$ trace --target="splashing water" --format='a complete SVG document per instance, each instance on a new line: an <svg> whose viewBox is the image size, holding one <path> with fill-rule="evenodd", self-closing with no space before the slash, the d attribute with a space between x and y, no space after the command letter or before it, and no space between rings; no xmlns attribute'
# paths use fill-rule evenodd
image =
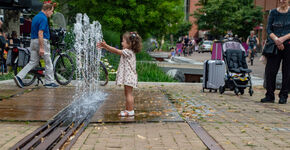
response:
<svg viewBox="0 0 290 150"><path fill-rule="evenodd" d="M98 21L94 21L90 24L89 17L85 14L83 15L79 13L76 17L76 22L74 25L75 42L74 47L76 51L76 64L77 68L76 73L77 84L73 102L72 105L73 110L70 112L70 116L76 120L87 116L89 112L93 111L95 112L105 98L106 94L98 89L99 83L98 85L99 79L99 71L101 56L101 50L96 47L96 43L102 41L103 37L101 29L101 25Z"/></svg>

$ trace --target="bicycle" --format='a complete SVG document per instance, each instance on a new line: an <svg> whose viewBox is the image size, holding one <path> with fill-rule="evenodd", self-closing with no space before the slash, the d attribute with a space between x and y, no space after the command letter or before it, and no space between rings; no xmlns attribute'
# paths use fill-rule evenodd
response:
<svg viewBox="0 0 290 150"><path fill-rule="evenodd" d="M254 49L249 49L249 52L251 50L250 56L250 60L249 60L252 67L253 65L254 59L256 54L256 50Z"/></svg>
<svg viewBox="0 0 290 150"><path fill-rule="evenodd" d="M75 67L76 67L74 62L70 55L69 54L65 52L63 52L66 46L63 42L64 35L65 33L63 29L59 29L53 30L52 28L51 33L52 39L51 44L55 49L52 50L52 59L54 70L54 76L56 81L61 85L66 85L70 83L74 76ZM40 81L43 85L43 81L40 79L45 76L44 74L45 68L41 66L43 65L39 61L39 66L36 67L30 71L28 73L22 80L24 86L28 86L34 83L37 78L37 82L36 86L38 86ZM101 61L100 63L101 68L100 71L100 77L99 82L101 86L105 86L108 82L108 71L106 70L105 66ZM24 66L18 66L18 57L15 61L14 72L15 76Z"/></svg>

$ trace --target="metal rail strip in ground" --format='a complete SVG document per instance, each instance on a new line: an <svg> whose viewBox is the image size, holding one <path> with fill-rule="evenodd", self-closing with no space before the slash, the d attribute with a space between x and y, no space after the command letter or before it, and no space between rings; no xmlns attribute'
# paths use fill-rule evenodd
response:
<svg viewBox="0 0 290 150"><path fill-rule="evenodd" d="M10 148L10 150L28 150L32 149L39 150L50 150L55 149L53 150L62 149L70 149L77 139L81 134L89 123L96 110L93 110L87 113L83 118L79 119L71 120L73 119L66 117L69 115L69 111L72 107L69 106L64 109L57 115L53 118L55 119L49 121L44 125L40 127L33 132L28 135L20 141Z"/></svg>
<svg viewBox="0 0 290 150"><path fill-rule="evenodd" d="M224 150L224 149L210 134L202 127L196 122L192 121L186 120L187 123L196 134L209 150ZM160 90L171 103L172 103L170 96L167 92L166 90L160 89Z"/></svg>
<svg viewBox="0 0 290 150"><path fill-rule="evenodd" d="M187 123L192 129L196 134L209 150L224 150L224 148L209 134L204 128L200 126L197 122L191 121L186 120Z"/></svg>

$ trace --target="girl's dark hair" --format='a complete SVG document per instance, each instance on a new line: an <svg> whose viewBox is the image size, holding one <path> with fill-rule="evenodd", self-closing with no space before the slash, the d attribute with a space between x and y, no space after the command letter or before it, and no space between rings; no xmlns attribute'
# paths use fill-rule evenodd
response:
<svg viewBox="0 0 290 150"><path fill-rule="evenodd" d="M141 51L142 47L142 39L138 34L137 32L125 32L123 35L123 37L129 45L130 46L129 50L130 49L135 53L137 53Z"/></svg>

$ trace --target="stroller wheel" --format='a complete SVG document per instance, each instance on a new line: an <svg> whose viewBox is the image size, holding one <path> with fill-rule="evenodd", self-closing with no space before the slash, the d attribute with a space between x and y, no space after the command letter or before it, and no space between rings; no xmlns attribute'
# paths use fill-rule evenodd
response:
<svg viewBox="0 0 290 150"><path fill-rule="evenodd" d="M244 89L240 89L240 94L243 95L244 93Z"/></svg>
<svg viewBox="0 0 290 150"><path fill-rule="evenodd" d="M250 96L252 96L254 92L252 88L250 88L249 91Z"/></svg>
<svg viewBox="0 0 290 150"><path fill-rule="evenodd" d="M240 89L236 88L235 87L234 92L238 97L239 93L239 90Z"/></svg>
<svg viewBox="0 0 290 150"><path fill-rule="evenodd" d="M222 94L225 92L225 88L222 86L220 86L219 89L219 93Z"/></svg>

